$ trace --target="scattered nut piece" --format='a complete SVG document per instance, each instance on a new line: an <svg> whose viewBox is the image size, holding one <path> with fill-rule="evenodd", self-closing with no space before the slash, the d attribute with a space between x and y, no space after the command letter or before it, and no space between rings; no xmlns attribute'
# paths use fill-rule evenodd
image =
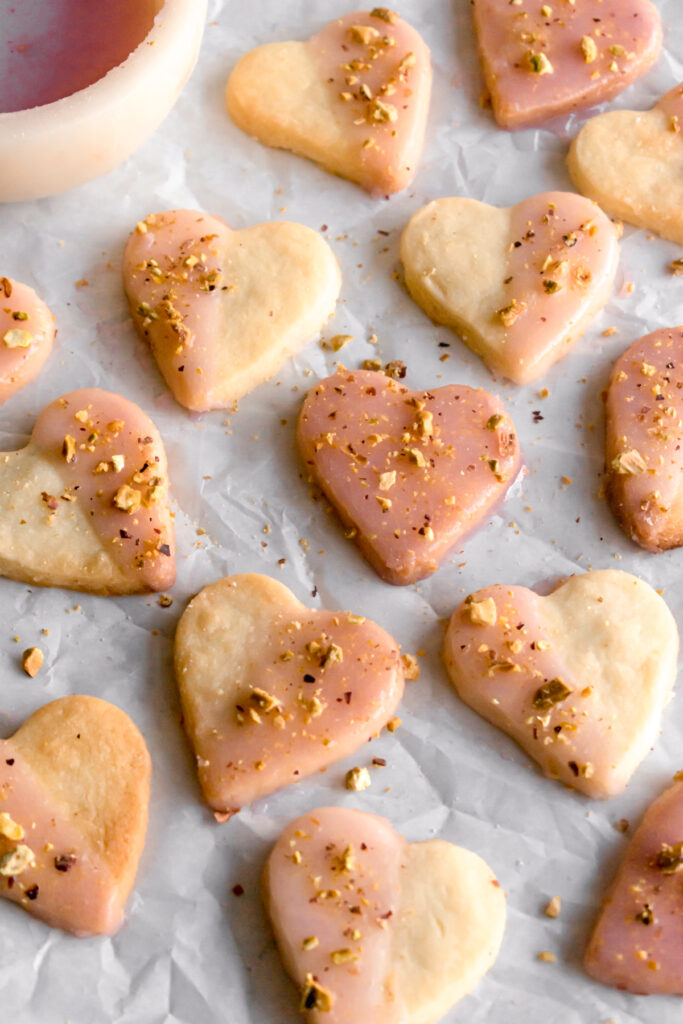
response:
<svg viewBox="0 0 683 1024"><path fill-rule="evenodd" d="M116 507L131 514L139 510L141 505L142 495L140 491L127 485L123 485L118 489L113 498L113 502Z"/></svg>
<svg viewBox="0 0 683 1024"><path fill-rule="evenodd" d="M538 960L547 963L556 963L556 956L551 952L547 951L543 951L538 954Z"/></svg>
<svg viewBox="0 0 683 1024"><path fill-rule="evenodd" d="M171 607L173 603L173 599L170 595L166 594L161 594L158 599L158 603L160 607L165 608Z"/></svg>
<svg viewBox="0 0 683 1024"><path fill-rule="evenodd" d="M394 717L387 722L387 729L390 733L394 733L401 726L402 720L398 717Z"/></svg>
<svg viewBox="0 0 683 1024"><path fill-rule="evenodd" d="M333 998L331 992L326 989L313 979L313 975L308 972L302 991L300 1009L308 1011L315 1010L321 1012L330 1012L333 1004Z"/></svg>
<svg viewBox="0 0 683 1024"><path fill-rule="evenodd" d="M354 767L347 772L345 778L345 786L348 790L357 791L361 791L370 787L371 783L371 778L368 769L364 767Z"/></svg>
<svg viewBox="0 0 683 1024"><path fill-rule="evenodd" d="M348 34L352 42L367 46L381 35L378 30L371 26L353 25L348 30Z"/></svg>
<svg viewBox="0 0 683 1024"><path fill-rule="evenodd" d="M44 661L44 656L42 650L37 647L33 647L24 651L22 655L22 667L24 671L29 677L34 678L40 670Z"/></svg>
<svg viewBox="0 0 683 1024"><path fill-rule="evenodd" d="M33 340L33 335L28 331L18 328L12 328L3 334L3 343L9 348L28 348Z"/></svg>
<svg viewBox="0 0 683 1024"><path fill-rule="evenodd" d="M24 828L13 820L7 812L0 812L0 834L11 841L15 842L24 838Z"/></svg>
<svg viewBox="0 0 683 1024"><path fill-rule="evenodd" d="M527 63L529 70L536 74L551 74L555 72L552 64L544 52L536 53L529 51L526 56Z"/></svg>
<svg viewBox="0 0 683 1024"><path fill-rule="evenodd" d="M598 50L595 40L590 36L587 35L582 37L580 44L582 54L586 63L591 63L595 61L598 55Z"/></svg>
<svg viewBox="0 0 683 1024"><path fill-rule="evenodd" d="M74 461L76 457L76 444L75 440L71 435L67 434L64 439L62 449L62 453L67 463L70 463Z"/></svg>
<svg viewBox="0 0 683 1024"><path fill-rule="evenodd" d="M472 623L476 625L495 625L497 618L497 610L495 602L492 597L488 597L481 601L477 602L471 596L466 599L467 608Z"/></svg>
<svg viewBox="0 0 683 1024"><path fill-rule="evenodd" d="M621 475L638 475L646 471L647 465L642 455L637 450L633 449L628 451L620 453L612 462L611 467L615 472Z"/></svg>
<svg viewBox="0 0 683 1024"><path fill-rule="evenodd" d="M417 681L420 674L420 669L416 658L412 654L404 653L401 658L404 669L404 676L406 681Z"/></svg>
<svg viewBox="0 0 683 1024"><path fill-rule="evenodd" d="M33 851L27 846L23 844L19 844L16 848L7 852L0 857L0 875L7 877L13 877L22 873L28 868L33 865L35 860Z"/></svg>
<svg viewBox="0 0 683 1024"><path fill-rule="evenodd" d="M318 946L319 942L318 938L314 936L303 938L302 947L304 951L312 950Z"/></svg>
<svg viewBox="0 0 683 1024"><path fill-rule="evenodd" d="M561 898L558 896L553 896L547 905L544 912L547 917L555 919L555 918L559 917L561 910Z"/></svg>

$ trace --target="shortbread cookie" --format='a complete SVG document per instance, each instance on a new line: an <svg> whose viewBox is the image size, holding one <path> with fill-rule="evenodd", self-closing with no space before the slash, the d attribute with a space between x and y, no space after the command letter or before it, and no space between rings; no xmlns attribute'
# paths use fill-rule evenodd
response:
<svg viewBox="0 0 683 1024"><path fill-rule="evenodd" d="M54 316L32 288L8 278L0 276L0 405L22 387L36 378L50 354L56 333Z"/></svg>
<svg viewBox="0 0 683 1024"><path fill-rule="evenodd" d="M680 546L683 542L683 389L683 327L661 329L642 338L625 351L614 366L606 396L606 492L609 503L624 532L646 550L656 552Z"/></svg>
<svg viewBox="0 0 683 1024"><path fill-rule="evenodd" d="M535 125L556 116L609 100L621 92L652 65L660 53L662 40L661 22L656 7L648 0L563 0L546 6L534 0L472 0L480 57L496 120L503 128L514 129Z"/></svg>
<svg viewBox="0 0 683 1024"><path fill-rule="evenodd" d="M29 445L18 451L0 453L0 573L11 579L42 586L56 586L102 594L127 594L168 589L175 581L174 537L168 497L168 474L163 443L153 423L140 408L116 394L92 389L70 392L47 406L36 422Z"/></svg>
<svg viewBox="0 0 683 1024"><path fill-rule="evenodd" d="M515 428L501 401L484 390L451 385L428 391L412 391L379 372L342 370L313 387L307 396L299 418L298 445L310 479L324 491L365 558L385 581L399 585L414 583L436 571L451 549L494 510L516 477L521 462Z"/></svg>
<svg viewBox="0 0 683 1024"><path fill-rule="evenodd" d="M143 738L126 714L108 702L92 697L74 696L55 700L35 712L10 739L0 741L0 896L17 903L48 924L83 936L114 933L122 923L124 907L134 881L146 834L151 761Z"/></svg>
<svg viewBox="0 0 683 1024"><path fill-rule="evenodd" d="M609 214L683 245L683 89L683 85L678 85L668 93L649 111L617 110L599 115L585 123L573 142L568 155L569 172L578 190L597 201Z"/></svg>
<svg viewBox="0 0 683 1024"><path fill-rule="evenodd" d="M300 1007L310 1024L436 1024L451 1007L474 988L496 959L503 935L506 914L505 895L487 864L473 852L440 840L408 844L385 819L353 809L320 808L295 820L285 829L268 859L264 879L264 897L283 963L301 993Z"/></svg>
<svg viewBox="0 0 683 1024"><path fill-rule="evenodd" d="M472 595L453 613L445 641L444 660L460 698L486 719L511 735L540 765L546 775L597 799L620 793L657 738L663 708L671 696L676 676L678 637L675 621L663 600L646 583L624 572L607 570L570 577L546 598L520 586L493 585Z"/></svg>
<svg viewBox="0 0 683 1024"><path fill-rule="evenodd" d="M277 372L283 362L314 336L333 313L341 284L339 267L330 247L316 232L299 224L282 222L268 223L233 232L221 219L195 211L177 210L149 216L132 232L124 255L124 283L135 325L142 338L148 340L164 378L179 403L197 412L229 406Z"/></svg>
<svg viewBox="0 0 683 1024"><path fill-rule="evenodd" d="M411 217L400 243L406 283L413 298L432 319L454 329L468 346L479 354L493 372L500 373L521 385L531 382L568 353L609 298L618 264L619 254L617 229L594 203L572 193L550 192L533 196L512 207L500 209L465 197L434 200Z"/></svg>
<svg viewBox="0 0 683 1024"><path fill-rule="evenodd" d="M382 628L360 616L345 612L316 611L305 607L285 586L267 576L248 574L229 577L204 588L190 603L177 626L175 664L187 733L195 752L200 782L207 802L222 820L255 800L319 771L355 751L388 722L402 697L404 677L398 645Z"/></svg>
<svg viewBox="0 0 683 1024"><path fill-rule="evenodd" d="M683 772L674 776L674 783L651 805L634 835L604 903L585 955L585 969L595 980L622 990L638 994L683 995L683 973L681 969L683 891L681 885L683 869Z"/></svg>
<svg viewBox="0 0 683 1024"><path fill-rule="evenodd" d="M394 193L406 187L414 176L422 149L431 89L431 67L429 50L418 32L387 8L379 7L352 13L332 22L306 42L270 43L251 51L238 62L229 79L226 96L229 114L238 127L267 145L288 150L312 160L333 173L352 180L374 194Z"/></svg>

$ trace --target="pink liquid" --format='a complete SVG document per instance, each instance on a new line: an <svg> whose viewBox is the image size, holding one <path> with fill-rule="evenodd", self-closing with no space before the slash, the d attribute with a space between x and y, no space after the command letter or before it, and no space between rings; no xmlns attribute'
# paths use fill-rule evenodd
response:
<svg viewBox="0 0 683 1024"><path fill-rule="evenodd" d="M162 0L0 0L0 113L12 112L46 104L68 96L92 84L125 60L151 30L155 15L162 5Z"/></svg>

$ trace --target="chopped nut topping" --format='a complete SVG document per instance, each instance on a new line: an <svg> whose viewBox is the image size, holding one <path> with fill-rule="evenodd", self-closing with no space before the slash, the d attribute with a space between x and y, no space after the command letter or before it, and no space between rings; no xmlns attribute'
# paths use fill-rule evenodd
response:
<svg viewBox="0 0 683 1024"><path fill-rule="evenodd" d="M111 459L111 464L113 468L114 472L118 472L122 471L125 465L125 456L121 454L114 454Z"/></svg>
<svg viewBox="0 0 683 1024"><path fill-rule="evenodd" d="M380 32L373 27L369 26L353 25L348 30L349 37L352 42L367 46L380 36Z"/></svg>
<svg viewBox="0 0 683 1024"><path fill-rule="evenodd" d="M62 454L68 464L74 461L76 457L76 441L71 435L67 434L64 439L62 450Z"/></svg>
<svg viewBox="0 0 683 1024"><path fill-rule="evenodd" d="M413 448L406 448L402 450L401 454L407 456L410 462L420 468L424 468L427 464L424 455L419 449Z"/></svg>
<svg viewBox="0 0 683 1024"><path fill-rule="evenodd" d="M423 437L428 437L432 436L434 430L433 421L433 413L422 410L417 412L416 419L417 433Z"/></svg>
<svg viewBox="0 0 683 1024"><path fill-rule="evenodd" d="M495 625L497 618L497 610L495 601L492 597L488 597L480 601L475 601L471 594L465 601L471 622L476 625Z"/></svg>
<svg viewBox="0 0 683 1024"><path fill-rule="evenodd" d="M165 608L171 607L173 603L173 599L170 595L166 594L161 594L159 597L157 602L160 607Z"/></svg>
<svg viewBox="0 0 683 1024"><path fill-rule="evenodd" d="M33 865L35 860L33 851L27 846L23 844L19 844L16 848L7 852L0 857L0 875L7 877L13 877L21 874L28 868Z"/></svg>
<svg viewBox="0 0 683 1024"><path fill-rule="evenodd" d="M389 24L396 24L398 21L398 15L389 9L384 7L376 7L371 10L370 15L371 17L379 19Z"/></svg>
<svg viewBox="0 0 683 1024"><path fill-rule="evenodd" d="M110 422L107 426L108 431L116 436L122 431L125 425L124 421L120 420L115 420ZM87 413L86 416L87 419Z"/></svg>
<svg viewBox="0 0 683 1024"><path fill-rule="evenodd" d="M420 672L418 661L412 654L406 653L402 655L401 660L403 664L405 681L415 681L419 678Z"/></svg>
<svg viewBox="0 0 683 1024"><path fill-rule="evenodd" d="M5 812L0 812L0 835L14 842L19 841L24 838L24 829L11 818L9 814Z"/></svg>
<svg viewBox="0 0 683 1024"><path fill-rule="evenodd" d="M23 329L17 328L12 328L3 334L3 343L9 348L28 348L33 340L33 334Z"/></svg>
<svg viewBox="0 0 683 1024"><path fill-rule="evenodd" d="M561 286L559 282L551 279L544 279L542 283L544 291L548 294L554 294L561 290Z"/></svg>
<svg viewBox="0 0 683 1024"><path fill-rule="evenodd" d="M396 122L398 118L398 111L396 107L391 104L386 103L376 98L367 104L366 108L365 117L366 121L371 124Z"/></svg>
<svg viewBox="0 0 683 1024"><path fill-rule="evenodd" d="M611 467L615 472L621 475L638 475L646 471L647 465L643 457L637 450L633 449L619 454L612 462Z"/></svg>
<svg viewBox="0 0 683 1024"><path fill-rule="evenodd" d="M526 302L517 302L514 298L509 305L498 310L496 314L497 318L502 322L505 327L510 327L527 308Z"/></svg>
<svg viewBox="0 0 683 1024"><path fill-rule="evenodd" d="M553 896L547 905L544 912L547 917L555 919L555 918L559 917L561 910L561 900L559 896Z"/></svg>
<svg viewBox="0 0 683 1024"><path fill-rule="evenodd" d="M318 937L312 936L303 939L302 947L304 951L309 951L317 947L319 943Z"/></svg>
<svg viewBox="0 0 683 1024"><path fill-rule="evenodd" d="M640 370L642 375L648 377L654 376L656 372L656 367L653 365L643 361L641 365Z"/></svg>
<svg viewBox="0 0 683 1024"><path fill-rule="evenodd" d="M345 785L346 789L354 791L361 791L367 789L371 784L371 778L368 769L364 767L354 767L347 772L345 778Z"/></svg>
<svg viewBox="0 0 683 1024"><path fill-rule="evenodd" d="M683 258L677 258L669 263L669 268L671 272L674 276L679 276L683 275Z"/></svg>
<svg viewBox="0 0 683 1024"><path fill-rule="evenodd" d="M654 859L654 865L665 874L670 874L677 873L683 870L683 841L672 846L665 843Z"/></svg>
<svg viewBox="0 0 683 1024"><path fill-rule="evenodd" d="M580 48L586 63L591 63L595 61L598 55L598 50L595 40L590 36L583 36L580 42Z"/></svg>
<svg viewBox="0 0 683 1024"><path fill-rule="evenodd" d="M329 339L327 346L334 351L338 351L346 344L354 339L354 336L347 334L338 334Z"/></svg>
<svg viewBox="0 0 683 1024"><path fill-rule="evenodd" d="M386 364L384 371L385 375L392 379L398 380L406 377L406 367L404 362L400 360L393 360Z"/></svg>
<svg viewBox="0 0 683 1024"><path fill-rule="evenodd" d="M324 668L331 664L343 662L343 650L338 644L331 643L325 652L321 662L321 667Z"/></svg>
<svg viewBox="0 0 683 1024"><path fill-rule="evenodd" d="M250 695L250 699L262 710L267 713L280 707L279 701L273 696L260 688L255 687Z"/></svg>
<svg viewBox="0 0 683 1024"><path fill-rule="evenodd" d="M366 359L363 361L362 370L377 371L381 370L382 365L381 360L374 358L376 359Z"/></svg>
<svg viewBox="0 0 683 1024"><path fill-rule="evenodd" d="M495 431L500 424L504 421L504 417L500 414L494 414L487 420L486 426L489 431Z"/></svg>
<svg viewBox="0 0 683 1024"><path fill-rule="evenodd" d="M4 293L5 297L10 298L12 293L12 284L10 280L6 277L0 277L0 285Z"/></svg>
<svg viewBox="0 0 683 1024"><path fill-rule="evenodd" d="M315 1010L319 1012L330 1012L333 1004L333 997L331 992L315 981L312 974L308 973L302 991L300 1010Z"/></svg>
<svg viewBox="0 0 683 1024"><path fill-rule="evenodd" d="M344 948L333 952L329 955L332 961L335 965L341 965L347 963L356 961L358 959L358 955L348 948Z"/></svg>
<svg viewBox="0 0 683 1024"><path fill-rule="evenodd" d="M386 491L395 485L397 473L394 469L393 471L390 471L381 473L379 477L379 489L382 491Z"/></svg>
<svg viewBox="0 0 683 1024"><path fill-rule="evenodd" d="M22 655L22 667L26 674L32 678L37 675L44 662L44 656L42 650L36 647L32 647L24 651Z"/></svg>
<svg viewBox="0 0 683 1024"><path fill-rule="evenodd" d="M551 952L547 951L543 951L538 954L538 960L543 962L550 963L556 963L556 956Z"/></svg>
<svg viewBox="0 0 683 1024"><path fill-rule="evenodd" d="M78 410L74 415L74 419L82 423L86 423L89 417L88 410Z"/></svg>
<svg viewBox="0 0 683 1024"><path fill-rule="evenodd" d="M533 698L533 707L539 710L548 710L567 699L572 692L561 680L556 678L546 683L537 690Z"/></svg>
<svg viewBox="0 0 683 1024"><path fill-rule="evenodd" d="M655 918L653 909L651 905L646 903L643 907L642 910L635 915L635 920L644 925L649 926L654 922Z"/></svg>
<svg viewBox="0 0 683 1024"><path fill-rule="evenodd" d="M376 496L376 500L383 512L387 512L391 508L393 503L391 499L380 496Z"/></svg>
<svg viewBox="0 0 683 1024"><path fill-rule="evenodd" d="M139 490L132 488L128 485L123 485L117 491L113 498L113 502L116 507L131 514L139 510L143 496Z"/></svg>
<svg viewBox="0 0 683 1024"><path fill-rule="evenodd" d="M527 65L529 70L536 74L550 74L554 73L554 68L547 56L543 52L537 53L530 51L526 54Z"/></svg>
<svg viewBox="0 0 683 1024"><path fill-rule="evenodd" d="M402 724L402 720L398 717L394 717L388 721L386 726L388 731L393 734Z"/></svg>
<svg viewBox="0 0 683 1024"><path fill-rule="evenodd" d="M360 615L349 612L347 615L347 620L349 624L363 624L366 620L365 616Z"/></svg>

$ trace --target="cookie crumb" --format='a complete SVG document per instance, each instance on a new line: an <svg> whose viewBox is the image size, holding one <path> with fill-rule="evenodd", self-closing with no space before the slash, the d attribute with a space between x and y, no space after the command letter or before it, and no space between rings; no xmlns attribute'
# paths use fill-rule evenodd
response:
<svg viewBox="0 0 683 1024"><path fill-rule="evenodd" d="M22 655L22 668L27 675L32 678L36 676L42 667L44 660L44 656L42 650L36 646L25 650Z"/></svg>
<svg viewBox="0 0 683 1024"><path fill-rule="evenodd" d="M361 791L370 787L371 783L371 778L368 769L364 767L354 767L347 772L345 778L345 786L348 790L357 791Z"/></svg>
<svg viewBox="0 0 683 1024"><path fill-rule="evenodd" d="M547 905L544 912L547 917L555 919L561 914L561 898L558 896L553 896Z"/></svg>
<svg viewBox="0 0 683 1024"><path fill-rule="evenodd" d="M537 960L547 963L556 963L556 956L552 952L546 951L538 953Z"/></svg>

